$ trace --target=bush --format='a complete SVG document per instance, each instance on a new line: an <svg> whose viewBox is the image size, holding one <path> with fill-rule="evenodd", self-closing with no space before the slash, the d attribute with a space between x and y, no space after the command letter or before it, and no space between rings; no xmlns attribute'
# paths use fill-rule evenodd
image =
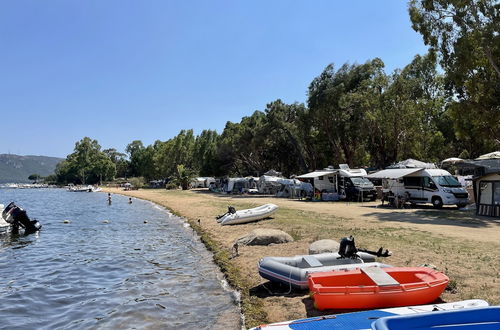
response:
<svg viewBox="0 0 500 330"><path fill-rule="evenodd" d="M143 187L145 183L144 178L142 177L133 177L128 180L131 185L132 185L132 189L139 189Z"/></svg>
<svg viewBox="0 0 500 330"><path fill-rule="evenodd" d="M180 187L176 184L171 182L169 183L167 183L165 187L168 190L172 190L177 189Z"/></svg>

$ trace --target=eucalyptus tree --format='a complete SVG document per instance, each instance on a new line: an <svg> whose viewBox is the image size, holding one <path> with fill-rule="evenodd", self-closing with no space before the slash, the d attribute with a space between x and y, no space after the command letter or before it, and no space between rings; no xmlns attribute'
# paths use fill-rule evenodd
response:
<svg viewBox="0 0 500 330"><path fill-rule="evenodd" d="M119 177L125 177L128 175L129 163L127 159L127 155L124 153L119 152L114 148L110 148L108 149L104 149L103 152L115 165L116 169L116 176Z"/></svg>
<svg viewBox="0 0 500 330"><path fill-rule="evenodd" d="M367 145L371 158L371 163L377 167L384 167L401 159L414 158L430 161L437 161L446 151L445 137L438 126L446 121L443 82L442 77L437 73L435 59L432 55L421 56L417 55L411 63L401 70L397 70L390 76L380 74L372 81L374 88L365 95L368 107L366 114L366 131L370 132L367 137Z"/></svg>
<svg viewBox="0 0 500 330"><path fill-rule="evenodd" d="M469 148L468 152L472 156L500 147L500 2L496 0L471 0L467 1L451 0L411 0L409 4L409 11L414 30L422 34L425 43L440 56L440 64L446 73L446 84L450 100L449 111L454 123L458 139L464 143Z"/></svg>
<svg viewBox="0 0 500 330"><path fill-rule="evenodd" d="M269 152L273 155L276 163L271 166L279 169L286 174L303 173L309 169L311 165L308 155L310 150L306 144L308 142L307 138L312 127L305 125L301 125L301 121L308 115L308 111L304 104L295 103L289 105L282 102L283 101L279 99L268 104L265 111L269 134L268 136L270 148Z"/></svg>
<svg viewBox="0 0 500 330"><path fill-rule="evenodd" d="M97 140L93 140L88 137L86 137L75 143L74 152L66 157L67 158L56 166L56 174L59 182L70 182L86 184L87 183L95 183L100 181L113 179L116 173L116 168L113 162L101 151L101 147Z"/></svg>
<svg viewBox="0 0 500 330"><path fill-rule="evenodd" d="M219 134L214 130L203 130L200 135L196 136L195 141L193 148L192 163L195 170L199 171L200 175L205 176L209 176L214 175L214 172L216 172L216 161L217 145L219 138Z"/></svg>
<svg viewBox="0 0 500 330"><path fill-rule="evenodd" d="M154 150L153 161L159 177L167 178L173 175L177 170L177 165L183 164L191 168L193 164L193 154L195 142L195 139L192 128L191 130L181 130L179 134L173 138L163 142L157 141Z"/></svg>
<svg viewBox="0 0 500 330"><path fill-rule="evenodd" d="M366 94L374 88L373 81L376 77L383 74L384 63L377 58L360 65L356 64L352 65L344 64L336 72L333 64L328 65L322 73L311 82L308 93L308 106L315 125L328 143L326 152L330 156L326 159L330 164L345 162L353 166L363 165L367 160L367 154L363 144L368 133L364 130L368 105L366 101Z"/></svg>

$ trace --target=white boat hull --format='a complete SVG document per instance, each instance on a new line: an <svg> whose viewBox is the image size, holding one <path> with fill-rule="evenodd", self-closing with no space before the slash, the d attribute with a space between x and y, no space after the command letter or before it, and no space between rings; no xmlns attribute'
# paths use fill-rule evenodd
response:
<svg viewBox="0 0 500 330"><path fill-rule="evenodd" d="M229 225L245 223L251 222L263 219L268 217L278 210L278 206L274 204L266 204L255 208L237 211L234 213L228 213L223 216L217 220L222 225Z"/></svg>

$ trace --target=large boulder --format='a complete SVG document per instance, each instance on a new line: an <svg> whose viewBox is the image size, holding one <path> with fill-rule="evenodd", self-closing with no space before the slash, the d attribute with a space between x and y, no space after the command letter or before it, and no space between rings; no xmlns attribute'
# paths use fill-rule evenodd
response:
<svg viewBox="0 0 500 330"><path fill-rule="evenodd" d="M236 240L235 244L240 245L259 245L280 244L282 243L293 242L293 238L288 234L280 230L272 229L255 229L247 235L241 237L237 240Z"/></svg>
<svg viewBox="0 0 500 330"><path fill-rule="evenodd" d="M319 240L314 242L310 244L309 249L309 254L316 254L332 252L338 252L340 244L337 242L333 240L329 239L322 239L324 240Z"/></svg>

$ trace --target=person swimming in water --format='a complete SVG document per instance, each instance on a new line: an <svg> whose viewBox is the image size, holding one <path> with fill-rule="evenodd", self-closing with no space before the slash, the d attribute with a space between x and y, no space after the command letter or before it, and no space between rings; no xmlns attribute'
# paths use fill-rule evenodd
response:
<svg viewBox="0 0 500 330"><path fill-rule="evenodd" d="M132 199L130 196L129 199L128 203L131 204L132 204Z"/></svg>
<svg viewBox="0 0 500 330"><path fill-rule="evenodd" d="M108 205L111 205L112 203L111 193L108 193Z"/></svg>

